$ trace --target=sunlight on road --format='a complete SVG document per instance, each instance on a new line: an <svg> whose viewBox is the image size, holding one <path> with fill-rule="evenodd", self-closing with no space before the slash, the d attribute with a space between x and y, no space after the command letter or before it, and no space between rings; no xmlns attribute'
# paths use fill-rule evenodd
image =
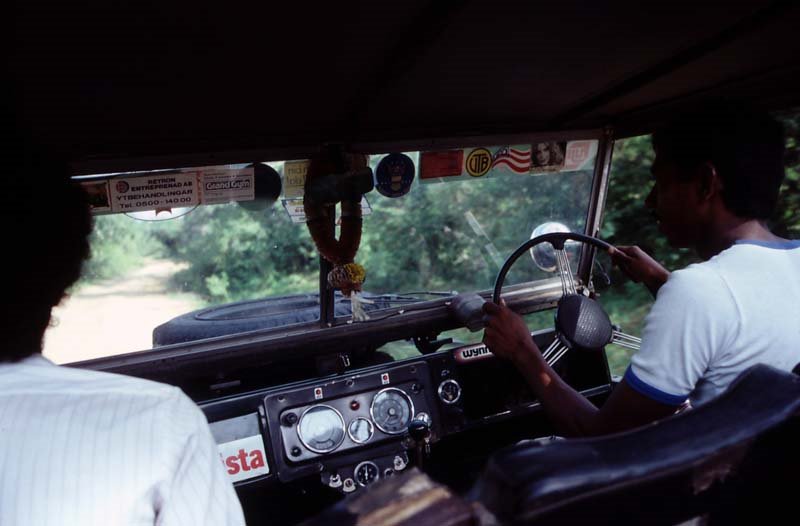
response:
<svg viewBox="0 0 800 526"><path fill-rule="evenodd" d="M152 329L177 316L201 307L201 299L191 294L181 294L168 291L170 277L185 267L180 264L166 260L148 260L145 264L116 280L110 280L83 286L54 309L51 326L45 334L44 355L59 364L143 350L152 348Z"/></svg>

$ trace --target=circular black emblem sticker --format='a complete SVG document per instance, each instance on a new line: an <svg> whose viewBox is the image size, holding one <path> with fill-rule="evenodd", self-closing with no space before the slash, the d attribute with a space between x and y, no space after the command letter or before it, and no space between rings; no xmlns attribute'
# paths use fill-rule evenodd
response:
<svg viewBox="0 0 800 526"><path fill-rule="evenodd" d="M405 195L409 191L415 176L415 168L412 159L406 155L401 153L392 153L383 158L378 165L376 171L376 187L379 193L387 197L394 198Z"/></svg>

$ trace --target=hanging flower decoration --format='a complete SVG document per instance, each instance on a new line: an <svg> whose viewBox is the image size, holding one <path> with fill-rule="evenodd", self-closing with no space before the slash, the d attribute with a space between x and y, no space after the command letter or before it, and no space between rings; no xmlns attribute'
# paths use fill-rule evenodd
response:
<svg viewBox="0 0 800 526"><path fill-rule="evenodd" d="M346 155L334 150L329 151L311 160L306 177L304 204L307 225L312 238L320 254L334 266L326 278L330 286L341 291L346 297L350 298L354 322L369 319L363 307L363 303L372 303L361 295L362 288L366 275L364 267L354 261L360 244L362 230L361 193L343 194L335 183L337 177L342 177L345 173L368 169L366 155ZM340 235L338 241L335 236L335 209L337 200L341 202Z"/></svg>

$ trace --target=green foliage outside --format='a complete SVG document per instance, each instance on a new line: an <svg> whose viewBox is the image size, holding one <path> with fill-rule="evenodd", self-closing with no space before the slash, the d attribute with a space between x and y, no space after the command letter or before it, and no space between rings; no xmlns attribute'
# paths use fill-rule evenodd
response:
<svg viewBox="0 0 800 526"><path fill-rule="evenodd" d="M153 230L140 222L123 215L109 215L95 219L94 226L90 239L91 253L90 259L83 264L83 281L98 281L116 278L130 271L142 262L144 258L153 257L162 257L166 255L163 243L154 235Z"/></svg>

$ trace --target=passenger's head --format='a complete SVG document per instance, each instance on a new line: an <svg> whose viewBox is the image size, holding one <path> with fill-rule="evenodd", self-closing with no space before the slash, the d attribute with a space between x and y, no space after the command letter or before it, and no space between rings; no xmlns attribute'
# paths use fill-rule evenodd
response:
<svg viewBox="0 0 800 526"><path fill-rule="evenodd" d="M51 309L60 302L66 291L79 277L82 263L89 253L88 239L92 224L86 197L83 191L71 182L66 165L55 160L38 148L16 129L12 129L5 144L7 151L3 164L0 220L3 227L3 250L7 270L0 289L6 306L1 316L2 342L0 346L0 361L15 361L41 351L42 338L50 320Z"/></svg>
<svg viewBox="0 0 800 526"><path fill-rule="evenodd" d="M707 203L698 200L698 192L709 190L707 186L712 184L722 206L732 215L745 220L764 220L770 217L776 207L780 185L784 176L784 137L782 125L766 113L740 105L721 104L681 115L653 134L653 143L657 156L652 168L656 183L646 203L654 209L661 222L661 228L674 246L693 246L699 223L711 216L702 209Z"/></svg>

